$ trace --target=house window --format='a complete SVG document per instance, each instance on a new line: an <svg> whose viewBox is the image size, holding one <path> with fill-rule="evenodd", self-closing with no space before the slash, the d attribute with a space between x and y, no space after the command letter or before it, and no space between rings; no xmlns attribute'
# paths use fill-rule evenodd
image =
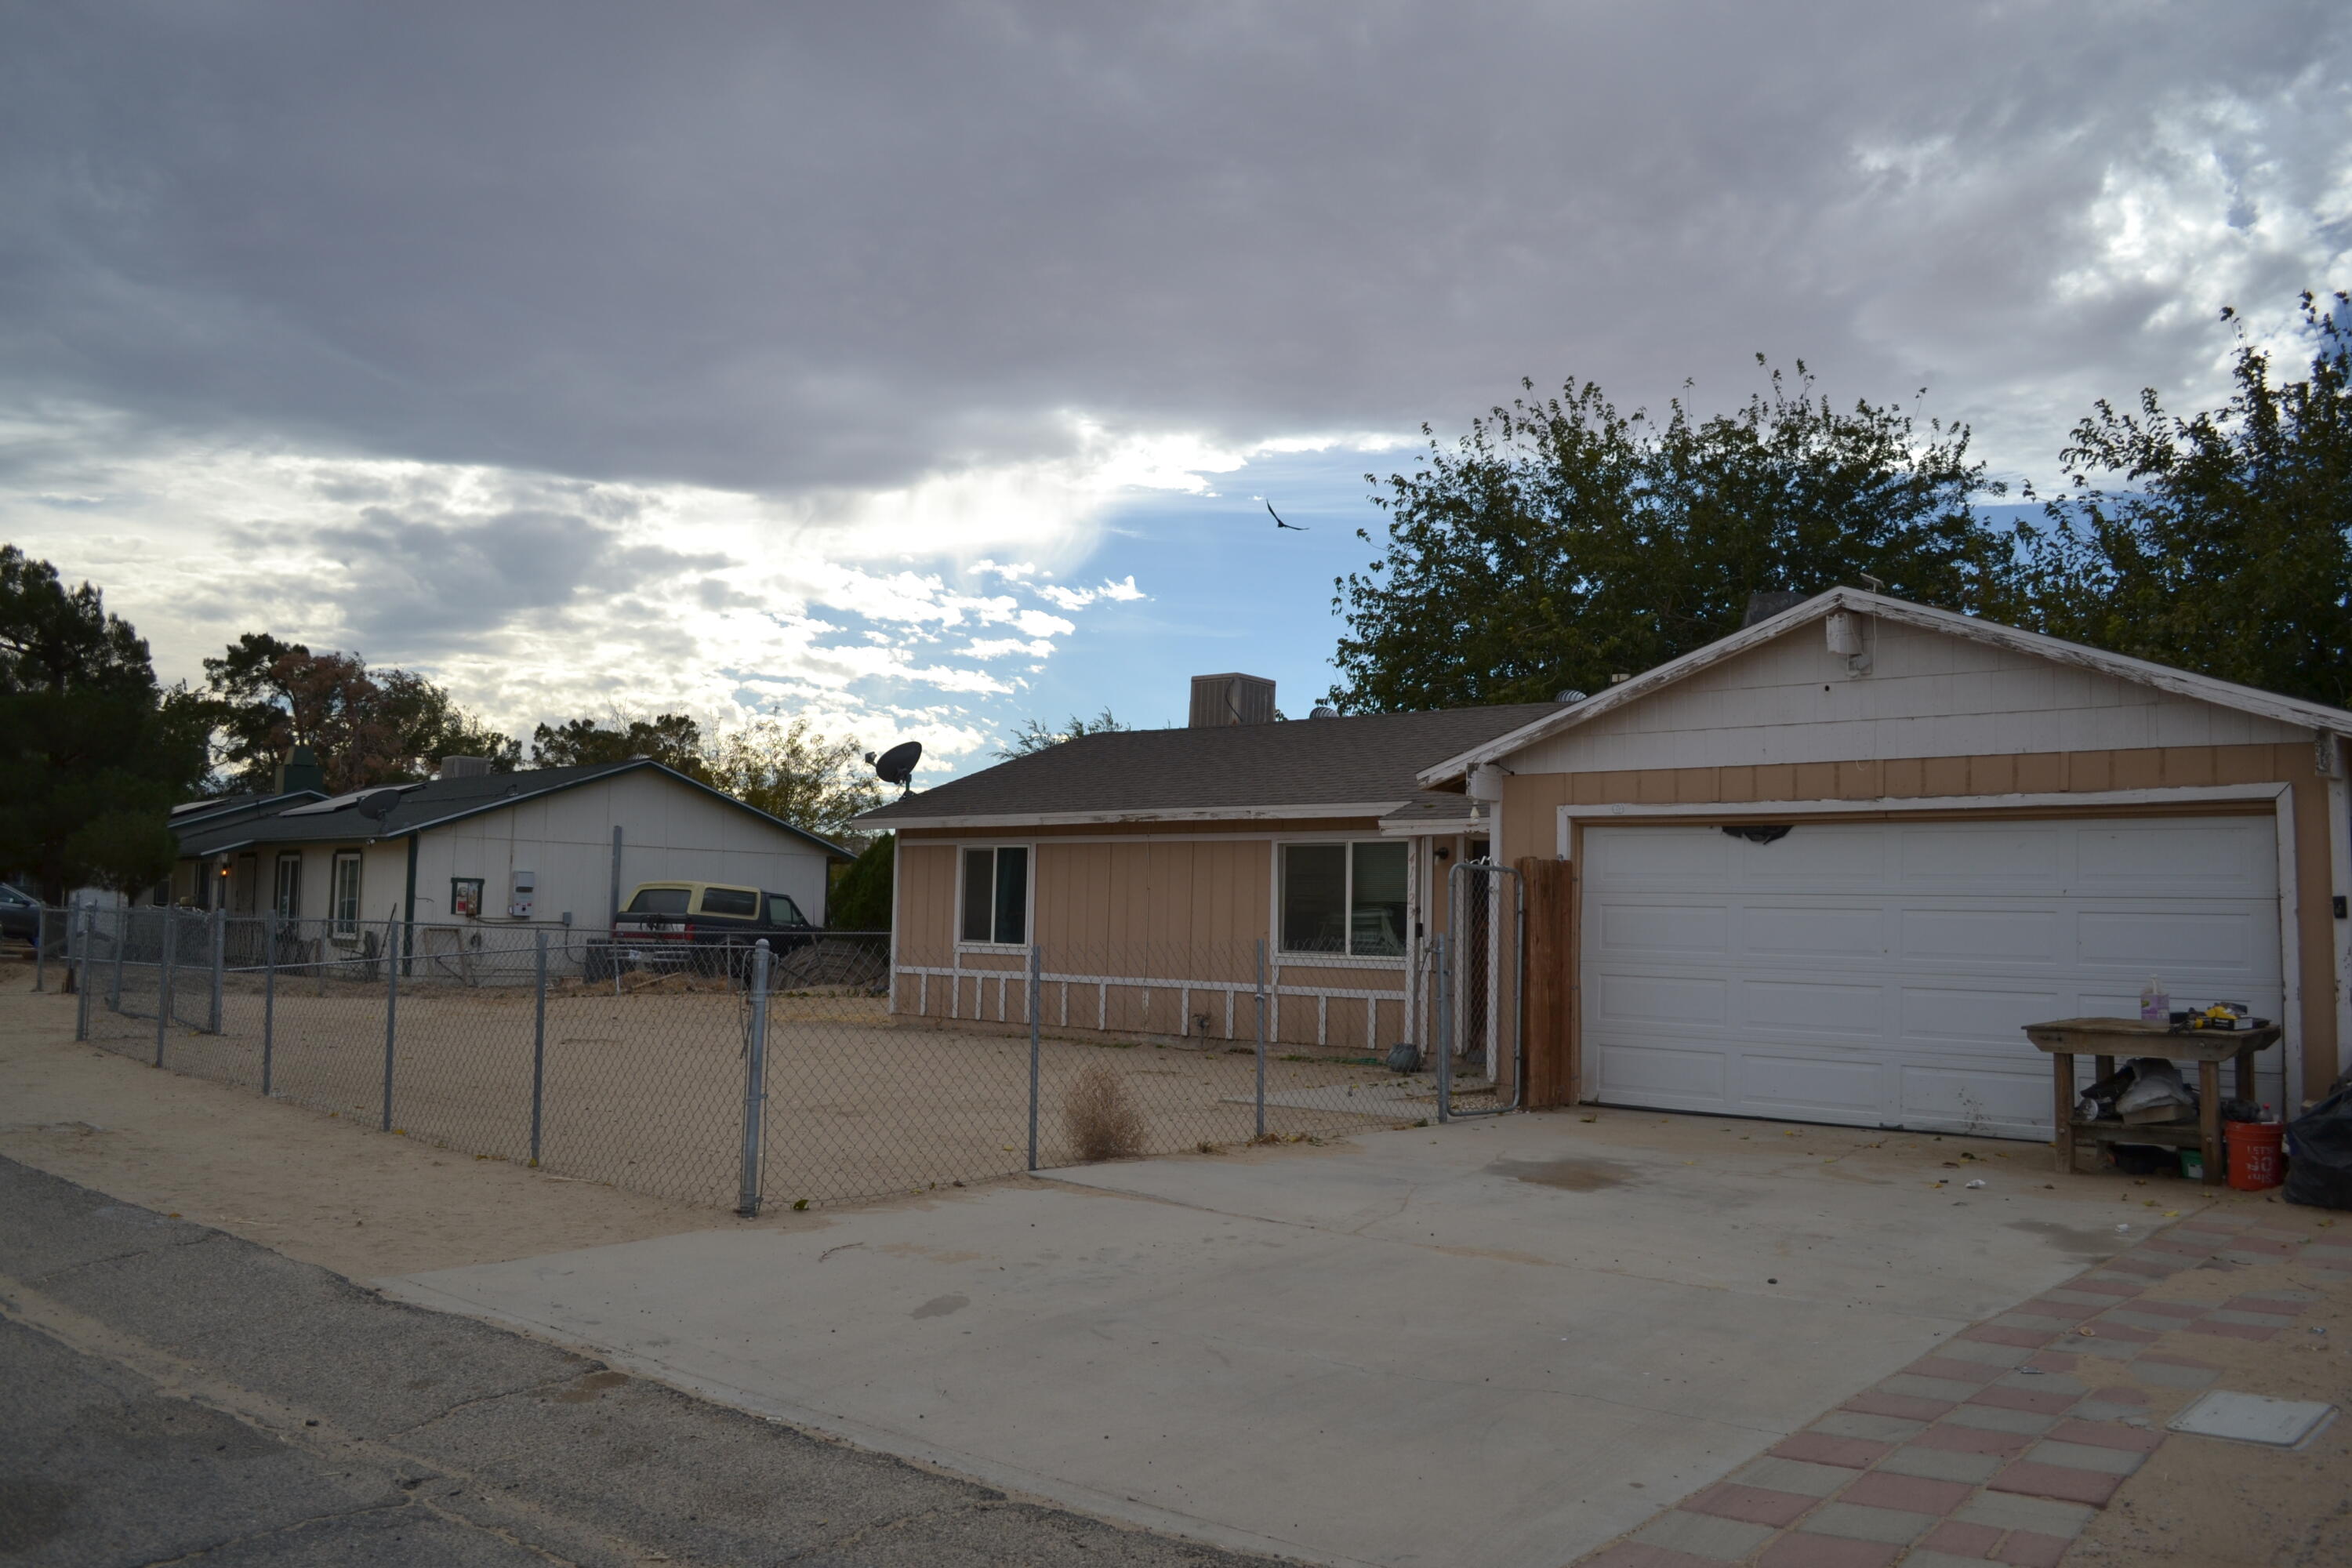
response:
<svg viewBox="0 0 2352 1568"><path fill-rule="evenodd" d="M341 940L356 940L359 933L362 858L359 851L338 851L332 863L330 894L330 909L333 936Z"/></svg>
<svg viewBox="0 0 2352 1568"><path fill-rule="evenodd" d="M275 863L274 873L275 878L272 909L278 917L290 920L299 918L300 911L300 887L301 858L299 852L278 854Z"/></svg>
<svg viewBox="0 0 2352 1568"><path fill-rule="evenodd" d="M982 848L968 848L963 851L963 884L960 936L964 942L1016 945L1028 942L1028 847L1008 846Z"/></svg>
<svg viewBox="0 0 2352 1568"><path fill-rule="evenodd" d="M1298 844L1283 846L1280 944L1284 952L1344 954L1363 957L1395 957L1404 952L1408 850L1402 842L1369 840L1342 843Z"/></svg>

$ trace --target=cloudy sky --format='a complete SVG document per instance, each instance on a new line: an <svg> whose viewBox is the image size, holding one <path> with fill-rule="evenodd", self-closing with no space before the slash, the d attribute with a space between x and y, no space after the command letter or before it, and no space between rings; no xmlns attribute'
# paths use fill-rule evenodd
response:
<svg viewBox="0 0 2352 1568"><path fill-rule="evenodd" d="M1971 426L1998 471L2047 480L2064 430L2095 399L2153 385L2184 405L2218 396L2231 341L2213 318L2225 302L2278 331L2299 288L2352 286L2352 12L2339 4L1444 4L669 5L0 3L0 536L100 584L177 678L241 630L264 629L429 671L499 723L682 705L711 722L802 710L872 742L919 735L945 772L979 763L1018 719L1110 708L1147 724L1181 718L1187 674L1240 668L1275 676L1295 714L1329 682L1331 577L1364 559L1365 474L1402 465L1424 419L1445 434L1517 385L1592 376L1624 405L1744 399L1755 353L1809 361L1833 395L1910 399ZM1276 534L1264 500L1311 531Z"/></svg>

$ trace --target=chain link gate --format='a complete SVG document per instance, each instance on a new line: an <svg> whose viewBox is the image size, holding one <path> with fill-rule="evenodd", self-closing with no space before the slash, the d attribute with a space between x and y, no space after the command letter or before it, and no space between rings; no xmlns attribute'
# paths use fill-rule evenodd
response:
<svg viewBox="0 0 2352 1568"><path fill-rule="evenodd" d="M1448 874L1447 925L1436 958L1437 1069L1438 1121L1499 1114L1517 1109L1522 1100L1525 1071L1521 999L1524 992L1526 912L1524 881L1515 868L1478 860L1455 865Z"/></svg>

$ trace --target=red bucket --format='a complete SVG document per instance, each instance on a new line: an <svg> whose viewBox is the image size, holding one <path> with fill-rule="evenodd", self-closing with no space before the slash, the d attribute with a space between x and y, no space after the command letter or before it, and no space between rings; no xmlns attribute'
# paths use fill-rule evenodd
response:
<svg viewBox="0 0 2352 1568"><path fill-rule="evenodd" d="M2224 1125L2228 1163L2228 1185L2239 1191L2258 1191L2278 1186L2283 1183L2283 1124L2232 1121Z"/></svg>

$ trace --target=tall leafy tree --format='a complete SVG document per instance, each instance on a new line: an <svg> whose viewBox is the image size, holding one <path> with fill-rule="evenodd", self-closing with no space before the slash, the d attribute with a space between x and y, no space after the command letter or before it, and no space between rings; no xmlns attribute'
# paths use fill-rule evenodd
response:
<svg viewBox="0 0 2352 1568"><path fill-rule="evenodd" d="M1663 420L1620 411L1593 383L1569 383L1557 397L1524 396L1493 409L1449 447L1433 439L1422 468L1391 477L1373 500L1388 516L1382 557L1335 581L1335 604L1345 622L1332 700L1345 710L1370 711L1551 700L1562 689L1599 689L1612 674L1643 670L1738 629L1752 592L1815 592L1871 574L1896 595L1969 612L2005 604L2008 543L1970 509L1972 496L2000 490L1969 456L1969 431L1866 401L1835 408L1798 363L1793 384L1779 373L1738 411L1700 419L1677 398Z"/></svg>
<svg viewBox="0 0 2352 1568"><path fill-rule="evenodd" d="M30 876L46 898L57 902L79 884L127 889L158 880L169 871L177 847L166 824L170 808L194 787L205 770L205 711L184 692L158 689L146 645L126 621L105 610L100 590L87 583L68 590L50 563L30 559L14 545L0 545L0 865Z"/></svg>
<svg viewBox="0 0 2352 1568"><path fill-rule="evenodd" d="M845 868L832 885L825 924L833 930L850 931L881 931L892 929L895 835L885 832L876 837L854 862Z"/></svg>
<svg viewBox="0 0 2352 1568"><path fill-rule="evenodd" d="M785 722L768 716L738 730L722 732L703 754L708 779L717 787L776 817L823 836L839 835L856 816L882 803L879 782L862 765L859 742L853 737L827 738L802 716Z"/></svg>
<svg viewBox="0 0 2352 1568"><path fill-rule="evenodd" d="M1088 735L1129 731L1134 727L1117 719L1107 705L1094 720L1072 714L1064 727L1055 730L1034 717L1025 720L996 752L997 757L1007 760L1034 753L1067 741Z"/></svg>
<svg viewBox="0 0 2352 1568"><path fill-rule="evenodd" d="M2127 411L2102 400L2075 428L2063 455L2072 491L2047 503L2044 527L2025 529L2021 550L2029 623L2055 636L2339 707L2352 706L2352 309L2340 292L2326 308L2306 292L2301 312L2312 358L2301 380L2275 380L2272 355L2242 339L2233 362L2234 392L2221 407L2181 417L2167 414L2151 388Z"/></svg>
<svg viewBox="0 0 2352 1568"><path fill-rule="evenodd" d="M705 773L703 740L698 723L688 715L664 713L650 719L625 717L616 713L603 721L583 717L552 726L542 723L533 729L530 759L534 767L578 766L621 762L646 756L699 779Z"/></svg>
<svg viewBox="0 0 2352 1568"><path fill-rule="evenodd" d="M331 789L346 791L429 776L441 756L483 755L496 771L510 771L519 760L520 743L463 711L446 689L419 675L397 668L372 671L360 656L334 650L319 651L265 634L247 633L217 658L204 660L224 765L247 788L268 789L277 768L297 744L311 748Z"/></svg>

